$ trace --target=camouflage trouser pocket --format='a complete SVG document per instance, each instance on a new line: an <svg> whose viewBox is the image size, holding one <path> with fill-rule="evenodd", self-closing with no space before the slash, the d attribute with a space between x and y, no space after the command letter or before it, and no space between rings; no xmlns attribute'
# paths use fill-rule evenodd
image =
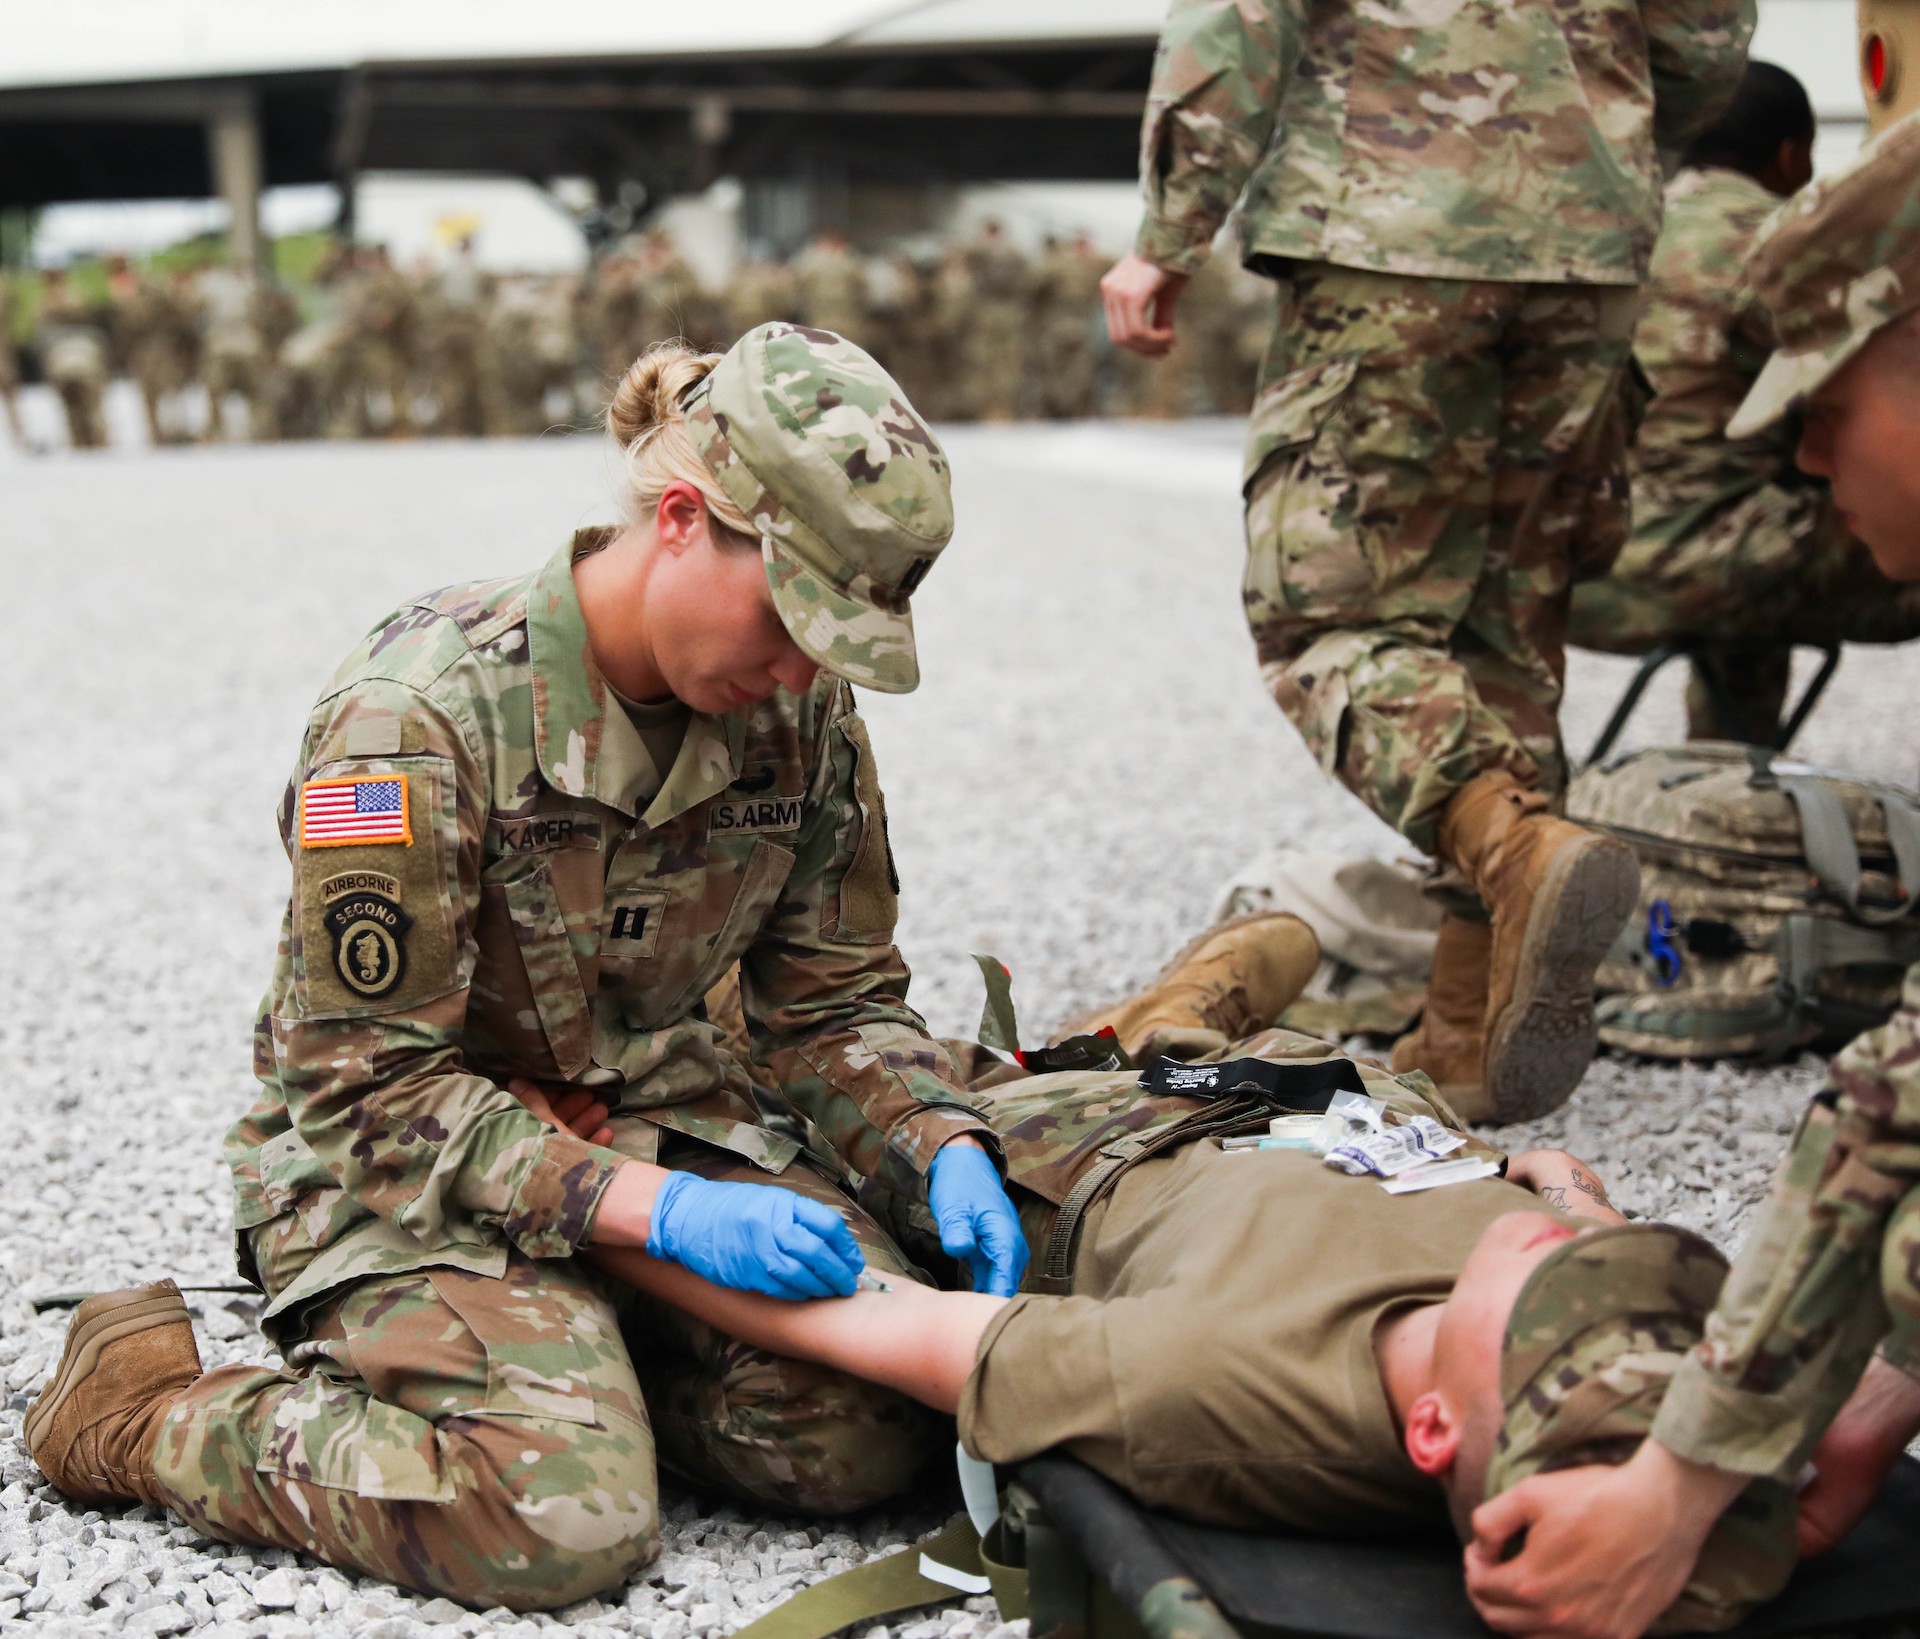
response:
<svg viewBox="0 0 1920 1639"><path fill-rule="evenodd" d="M254 1465L257 1472L284 1477L379 1500L446 1503L454 1499L456 1482L443 1466L435 1425L421 1416L373 1397L360 1382L316 1373L278 1400Z"/></svg>
<svg viewBox="0 0 1920 1639"><path fill-rule="evenodd" d="M625 1352L612 1309L585 1281L530 1280L538 1266L515 1259L500 1279L441 1267L426 1272L438 1297L464 1322L486 1354L486 1387L481 1412L488 1417L521 1417L590 1425L598 1420L593 1384L600 1365L625 1366L625 1360L601 1362L600 1356Z"/></svg>
<svg viewBox="0 0 1920 1639"><path fill-rule="evenodd" d="M1355 523L1355 483L1334 433L1336 416L1354 382L1359 361L1350 356L1323 359L1290 373L1264 391L1251 414L1244 471L1248 558L1242 591L1248 620L1256 635L1273 624L1341 624L1365 609L1375 592L1375 575Z"/></svg>

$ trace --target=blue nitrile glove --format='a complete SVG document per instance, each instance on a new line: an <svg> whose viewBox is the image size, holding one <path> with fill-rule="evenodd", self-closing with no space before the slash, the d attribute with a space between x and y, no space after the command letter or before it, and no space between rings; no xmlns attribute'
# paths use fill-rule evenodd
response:
<svg viewBox="0 0 1920 1639"><path fill-rule="evenodd" d="M974 1290L1005 1297L1014 1296L1029 1261L1029 1250L1015 1209L1009 1199L991 1157L971 1144L949 1142L936 1152L929 1175L929 1206L937 1225L942 1247L951 1256L966 1260L971 1270Z"/></svg>
<svg viewBox="0 0 1920 1639"><path fill-rule="evenodd" d="M655 1257L676 1262L717 1284L789 1300L850 1296L853 1292L866 1258L842 1218L826 1206L781 1187L711 1181L677 1170L662 1184L654 1200L646 1250Z"/></svg>

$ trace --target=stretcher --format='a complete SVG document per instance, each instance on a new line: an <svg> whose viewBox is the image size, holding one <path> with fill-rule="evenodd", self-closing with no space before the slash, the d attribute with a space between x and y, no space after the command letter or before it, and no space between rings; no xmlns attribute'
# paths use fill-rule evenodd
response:
<svg viewBox="0 0 1920 1639"><path fill-rule="evenodd" d="M973 1463L986 1479L973 1484L963 1460L962 1483L970 1510L912 1549L877 1559L803 1590L735 1635L735 1639L809 1639L965 1594L994 1594L1004 1619L1029 1619L1031 1639L1487 1639L1464 1591L1459 1544L1443 1533L1418 1540L1364 1541L1285 1533L1247 1533L1195 1526L1144 1510L1117 1487L1071 1457L1047 1456L1020 1464L1000 1494L996 1519L992 1471ZM1799 1567L1784 1593L1729 1632L1733 1639L1848 1638L1898 1628L1910 1634L1920 1609L1920 1463L1903 1456L1866 1519L1836 1550Z"/></svg>
<svg viewBox="0 0 1920 1639"><path fill-rule="evenodd" d="M1483 1639L1487 1633L1465 1596L1459 1545L1448 1535L1417 1542L1373 1542L1202 1528L1152 1514L1095 1472L1069 1458L1050 1456L1023 1464L1007 1494L997 1551L1024 1562L1031 1639ZM1920 1617L1920 1463L1902 1457L1866 1520L1834 1551L1799 1567L1784 1593L1729 1632L1743 1639L1870 1634Z"/></svg>

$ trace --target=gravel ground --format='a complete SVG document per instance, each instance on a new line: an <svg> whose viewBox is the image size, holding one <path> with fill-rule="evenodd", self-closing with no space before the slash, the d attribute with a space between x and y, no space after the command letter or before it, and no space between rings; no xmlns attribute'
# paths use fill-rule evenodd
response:
<svg viewBox="0 0 1920 1639"><path fill-rule="evenodd" d="M270 961L286 875L271 818L308 703L358 632L402 596L452 580L533 567L573 526L611 515L612 471L595 440L296 447L0 457L0 545L10 594L0 608L0 696L11 702L0 789L0 1148L13 1158L0 1177L0 1630L163 1634L208 1629L228 1639L546 1630L554 1620L478 1616L274 1554L212 1546L147 1511L80 1514L42 1485L19 1439L20 1415L56 1355L64 1317L34 1315L31 1297L174 1275L184 1283L231 1279L220 1132L250 1098L246 1034ZM915 997L939 1032L970 1032L980 1001L969 951L995 951L1012 966L1029 1036L1146 976L1194 926L1231 870L1275 841L1362 853L1395 840L1354 801L1322 780L1260 688L1238 614L1237 454L1230 424L955 430L962 535L920 603L925 685L915 697L869 701L908 902L900 940L919 968ZM1603 1060L1565 1111L1506 1141L1560 1143L1593 1160L1625 1206L1692 1224L1731 1245L1821 1067L1667 1069ZM947 1495L826 1528L712 1508L668 1489L665 1556L619 1596L562 1613L565 1624L670 1639L728 1632L790 1588L912 1538L954 1506ZM1920 656L1854 652L1799 748L1807 755L1910 782L1912 741L1884 733L1884 701L1915 698ZM195 1302L209 1365L262 1356L249 1302L212 1297ZM1576 655L1568 738L1586 746L1630 667ZM893 1623L901 1639L999 1633L990 1601ZM1644 707L1634 735L1649 742L1678 732L1678 679L1668 678Z"/></svg>

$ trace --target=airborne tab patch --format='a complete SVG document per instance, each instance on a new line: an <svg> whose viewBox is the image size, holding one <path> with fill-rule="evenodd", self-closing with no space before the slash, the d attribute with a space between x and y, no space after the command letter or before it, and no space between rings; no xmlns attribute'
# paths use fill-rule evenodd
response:
<svg viewBox="0 0 1920 1639"><path fill-rule="evenodd" d="M300 791L300 842L303 849L385 843L412 844L407 780L400 776L358 776L305 782Z"/></svg>

